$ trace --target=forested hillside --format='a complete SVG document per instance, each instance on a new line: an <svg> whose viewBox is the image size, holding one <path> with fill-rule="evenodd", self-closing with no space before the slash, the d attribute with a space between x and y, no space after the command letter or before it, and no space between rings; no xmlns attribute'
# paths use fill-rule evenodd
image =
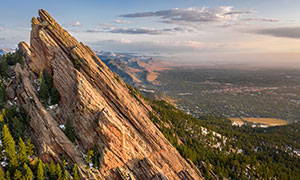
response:
<svg viewBox="0 0 300 180"><path fill-rule="evenodd" d="M0 56L0 103L0 132L1 139L0 148L1 151L0 156L1 165L0 174L0 180L18 180L22 179L27 180L35 179L40 180L46 179L55 180L57 179L62 180L66 180L72 178L75 180L79 180L79 178L76 164L72 165L68 164L64 159L62 164L52 162L49 164L45 163L37 156L34 145L32 143L28 131L28 123L30 122L30 118L17 103L17 97L12 101L7 98L6 87L12 80L12 78L16 78L12 69L17 63L24 64L24 58L19 51L14 52L16 53ZM42 73L39 80L40 87L39 94L40 98L44 100L44 105L46 106L57 103L58 97L56 92L53 88L51 77L45 73ZM71 139L73 137L71 132L73 131L72 125L66 125L65 132ZM87 159L87 163L93 159L92 154Z"/></svg>
<svg viewBox="0 0 300 180"><path fill-rule="evenodd" d="M284 126L264 128L253 128L250 123L242 126L233 126L231 121L226 118L207 116L196 118L181 111L166 101L157 100L153 100L146 98L152 105L154 111L148 115L165 136L181 154L185 158L190 160L199 168L206 179L224 178L235 179L300 179L300 123L295 123ZM137 89L132 89L133 94L137 96L142 96Z"/></svg>
<svg viewBox="0 0 300 180"><path fill-rule="evenodd" d="M148 115L165 136L177 149L183 157L190 160L200 169L207 179L221 178L240 179L274 179L299 179L300 175L300 161L299 157L300 149L300 137L299 133L300 127L299 123L290 124L286 126L267 128L253 128L249 125L245 125L241 127L232 126L230 119L207 116L203 116L198 119L177 109L172 105L164 101L152 100L144 97L135 89L128 85L133 96L141 96L151 103L154 111ZM43 163L36 154L27 132L27 125L30 119L16 103L8 100L6 93L5 87L14 76L11 67L18 63L24 64L24 59L18 50L16 53L2 56L0 61L1 73L1 85L0 94L1 100L0 104L1 108L0 120L1 126L1 147L2 151L1 158L1 162L2 168L0 172L0 177L7 179L18 179L23 176L26 179L41 179L45 178L54 179L68 179L71 174L74 178L78 180L77 169L76 165L72 166L65 161L61 164L48 163ZM53 87L51 77L45 71L40 75L39 82L40 88L38 94L45 106L55 105L58 101L58 95ZM65 127L65 132L71 140L74 138L74 131L69 120ZM98 155L94 156L92 150L87 153L87 163L92 162L96 163Z"/></svg>

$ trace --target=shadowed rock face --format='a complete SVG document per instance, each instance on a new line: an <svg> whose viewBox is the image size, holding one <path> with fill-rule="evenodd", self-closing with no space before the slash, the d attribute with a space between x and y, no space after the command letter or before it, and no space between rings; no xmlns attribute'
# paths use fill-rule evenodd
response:
<svg viewBox="0 0 300 180"><path fill-rule="evenodd" d="M133 179L202 179L201 175L188 164L149 119L148 115L152 108L142 99L131 95L125 83L117 78L99 58L86 46L79 42L66 31L44 10L39 10L39 18L32 18L32 29L29 47L25 42L20 42L19 47L26 57L26 62L24 66L16 65L15 70L17 77L14 83L19 102L31 117L30 124L31 136L43 160L48 162L52 159L60 162L60 157L65 156L69 162L78 164L82 177L88 179L121 179L129 176ZM56 110L51 110L43 106L37 96L36 86L34 82L44 68L53 76L54 85L58 90L61 100ZM86 170L86 164L82 154L93 148L95 145L100 153L99 169ZM72 144L58 125L65 123L68 118L72 119L76 133L76 142Z"/></svg>

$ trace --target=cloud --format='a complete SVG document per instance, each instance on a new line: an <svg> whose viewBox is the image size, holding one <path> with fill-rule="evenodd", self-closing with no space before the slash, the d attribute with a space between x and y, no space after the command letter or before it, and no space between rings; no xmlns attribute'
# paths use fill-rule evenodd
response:
<svg viewBox="0 0 300 180"><path fill-rule="evenodd" d="M112 33L129 34L142 34L153 35L157 35L172 34L178 32L185 32L186 30L186 29L178 27L176 28L171 28L159 29L149 28L145 28L141 27L143 28L114 28L108 32Z"/></svg>
<svg viewBox="0 0 300 180"><path fill-rule="evenodd" d="M77 21L71 24L70 25L75 27L78 26L82 26L80 21Z"/></svg>
<svg viewBox="0 0 300 180"><path fill-rule="evenodd" d="M4 29L1 25L0 27L0 31L3 31Z"/></svg>
<svg viewBox="0 0 300 180"><path fill-rule="evenodd" d="M225 45L224 44L214 43L209 43L197 41L147 41L139 42L133 41L126 39L118 40L114 40L110 39L112 40L104 40L91 43L89 44L93 47L97 49L104 49L112 51L134 52L147 53L172 53L177 52L175 53L190 52L214 52L221 49L225 47Z"/></svg>
<svg viewBox="0 0 300 180"><path fill-rule="evenodd" d="M247 21L256 21L271 22L279 22L281 21L277 19L265 18L245 18L240 20Z"/></svg>
<svg viewBox="0 0 300 180"><path fill-rule="evenodd" d="M138 34L155 35L169 35L174 34L178 32L192 32L192 30L180 27L170 28L161 29L147 28L143 27L139 28L121 28L112 27L102 30L94 29L90 30L86 30L86 32L91 33L102 33L100 32L107 33L107 32L109 33L128 34Z"/></svg>
<svg viewBox="0 0 300 180"><path fill-rule="evenodd" d="M5 41L6 39L4 37L0 37L0 41Z"/></svg>
<svg viewBox="0 0 300 180"><path fill-rule="evenodd" d="M211 23L222 23L235 21L239 20L242 15L252 14L256 12L252 11L246 10L234 10L233 7L229 6L221 6L223 7L211 8L204 7L200 9L192 8L181 9L177 8L175 9L165 10L150 12L145 12L128 14L120 15L120 17L131 18L153 17L157 17L160 18L160 22L171 24L189 25L193 26L196 22L196 24Z"/></svg>
<svg viewBox="0 0 300 180"><path fill-rule="evenodd" d="M84 32L91 33L97 33L104 32L106 31L95 29L89 29Z"/></svg>
<svg viewBox="0 0 300 180"><path fill-rule="evenodd" d="M254 33L259 34L272 36L276 37L291 38L300 39L300 27L280 27L276 28L271 28L255 30Z"/></svg>
<svg viewBox="0 0 300 180"><path fill-rule="evenodd" d="M130 21L117 19L113 21L115 22L113 23L122 24L128 24L132 22Z"/></svg>

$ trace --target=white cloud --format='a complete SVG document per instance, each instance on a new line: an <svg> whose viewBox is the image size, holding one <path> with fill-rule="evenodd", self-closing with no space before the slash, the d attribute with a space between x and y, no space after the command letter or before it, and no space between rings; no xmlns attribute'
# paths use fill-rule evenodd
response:
<svg viewBox="0 0 300 180"><path fill-rule="evenodd" d="M92 29L86 30L86 32L91 33L97 33L104 32L120 34L137 34L156 35L169 35L174 34L180 32L180 33L185 32L192 32L192 30L180 27L170 28L159 29L151 28L147 28L143 27L139 28L120 28L114 27L110 26L112 27L106 27L102 30L96 29Z"/></svg>
<svg viewBox="0 0 300 180"><path fill-rule="evenodd" d="M1 25L0 27L0 31L3 31L4 29Z"/></svg>
<svg viewBox="0 0 300 180"><path fill-rule="evenodd" d="M132 22L130 21L117 19L113 21L115 22L113 23L122 24L128 24Z"/></svg>
<svg viewBox="0 0 300 180"><path fill-rule="evenodd" d="M270 28L255 30L254 33L259 34L272 36L277 37L289 38L300 39L300 27L279 27L275 28Z"/></svg>
<svg viewBox="0 0 300 180"><path fill-rule="evenodd" d="M252 14L256 12L248 10L235 10L230 6L222 6L215 8L210 8L204 7L199 9L195 8L191 8L181 9L177 8L175 9L165 10L150 12L146 12L127 14L122 15L119 17L131 18L154 17L160 18L160 22L171 24L189 25L193 27L198 24L209 23L225 23L239 21L242 16Z"/></svg>
<svg viewBox="0 0 300 180"><path fill-rule="evenodd" d="M278 22L281 20L269 18L245 18L240 20L247 21L255 21L270 22Z"/></svg>
<svg viewBox="0 0 300 180"><path fill-rule="evenodd" d="M81 22L79 21L77 21L71 24L69 25L74 26L81 26Z"/></svg>

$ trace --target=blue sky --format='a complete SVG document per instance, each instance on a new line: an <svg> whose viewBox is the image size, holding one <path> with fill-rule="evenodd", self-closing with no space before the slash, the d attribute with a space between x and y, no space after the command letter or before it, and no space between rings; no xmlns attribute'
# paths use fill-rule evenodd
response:
<svg viewBox="0 0 300 180"><path fill-rule="evenodd" d="M111 1L89 0L25 0L6 1L0 0L0 48L15 48L18 42L24 40L29 42L30 34L30 18L37 15L37 10L41 8L45 9L66 29L79 40L89 45L93 49L120 52L132 52L144 54L153 54L158 55L162 58L180 61L209 62L235 62L239 63L250 62L261 64L279 64L286 61L290 64L300 64L300 0L162 0L141 1L137 0L117 0Z"/></svg>

